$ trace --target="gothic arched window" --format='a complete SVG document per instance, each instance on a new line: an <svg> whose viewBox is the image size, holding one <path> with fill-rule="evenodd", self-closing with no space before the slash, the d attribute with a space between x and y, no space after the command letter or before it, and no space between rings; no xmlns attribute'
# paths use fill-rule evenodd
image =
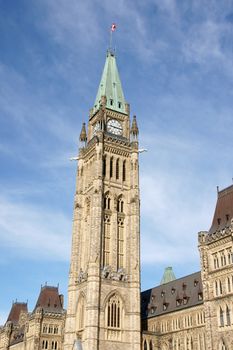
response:
<svg viewBox="0 0 233 350"><path fill-rule="evenodd" d="M116 329L120 329L122 326L122 303L120 298L115 294L109 298L107 305L107 327L109 328Z"/></svg>
<svg viewBox="0 0 233 350"><path fill-rule="evenodd" d="M148 341L144 340L144 345L143 350L147 350L147 342Z"/></svg>
<svg viewBox="0 0 233 350"><path fill-rule="evenodd" d="M124 212L124 203L122 197L119 197L117 203L117 212L122 213Z"/></svg>
<svg viewBox="0 0 233 350"><path fill-rule="evenodd" d="M149 349L149 350L153 350L153 345L152 340L150 340Z"/></svg>
<svg viewBox="0 0 233 350"><path fill-rule="evenodd" d="M110 210L111 208L111 200L109 194L110 193L106 193L104 197L104 209Z"/></svg>

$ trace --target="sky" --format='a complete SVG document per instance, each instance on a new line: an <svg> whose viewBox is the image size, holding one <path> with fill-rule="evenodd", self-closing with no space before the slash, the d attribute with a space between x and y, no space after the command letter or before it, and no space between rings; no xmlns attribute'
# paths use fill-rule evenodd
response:
<svg viewBox="0 0 233 350"><path fill-rule="evenodd" d="M67 296L67 290L76 171L77 163L69 161L70 157L77 156L79 135L82 123L88 121L89 109L93 107L109 43L109 30L112 23L117 25L113 40L124 94L131 107L131 116L137 114L140 136L140 147L147 148L149 152L140 154L141 234L141 278L143 290L159 284L165 267L172 266L177 278L200 270L197 236L198 232L210 228L217 197L216 185L221 189L232 184L233 168L232 154L233 144L233 0L133 0L32 0L8 1L0 0L0 277L0 325L5 322L13 300L28 301L29 309L34 309L41 285L59 285L60 292Z"/></svg>

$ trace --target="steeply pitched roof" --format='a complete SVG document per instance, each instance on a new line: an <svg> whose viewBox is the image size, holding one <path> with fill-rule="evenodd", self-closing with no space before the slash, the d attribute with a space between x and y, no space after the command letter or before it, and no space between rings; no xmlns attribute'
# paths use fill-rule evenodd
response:
<svg viewBox="0 0 233 350"><path fill-rule="evenodd" d="M41 307L44 311L54 313L61 313L65 310L63 310L62 299L60 295L59 294L58 287L47 286L43 286L45 287L42 287L34 310L35 311L37 307Z"/></svg>
<svg viewBox="0 0 233 350"><path fill-rule="evenodd" d="M22 312L28 312L27 303L15 302L12 305L9 315L7 319L7 323L9 321L13 323L14 325L18 324L21 311Z"/></svg>
<svg viewBox="0 0 233 350"><path fill-rule="evenodd" d="M162 284L160 285L165 284L172 281L176 279L175 275L172 269L172 267L166 267L161 281L160 284Z"/></svg>
<svg viewBox="0 0 233 350"><path fill-rule="evenodd" d="M123 113L126 113L125 104L125 100L120 79L117 67L115 55L112 51L108 50L104 68L99 86L93 110L94 114L100 107L101 96L106 96L107 101L106 102L106 108Z"/></svg>
<svg viewBox="0 0 233 350"><path fill-rule="evenodd" d="M233 217L233 185L230 186L220 191L218 191L218 196L214 215L211 227L209 231L209 233L213 233L224 228L229 226L230 222Z"/></svg>
<svg viewBox="0 0 233 350"><path fill-rule="evenodd" d="M141 293L141 306L142 318L146 318L155 317L164 314L189 308L203 303L203 293L201 277L201 272L197 272L190 275L180 278L145 291Z"/></svg>

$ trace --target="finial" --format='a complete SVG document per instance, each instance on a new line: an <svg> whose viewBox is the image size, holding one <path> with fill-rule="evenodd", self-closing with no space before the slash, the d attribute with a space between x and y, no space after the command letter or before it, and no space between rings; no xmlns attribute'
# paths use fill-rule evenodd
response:
<svg viewBox="0 0 233 350"><path fill-rule="evenodd" d="M130 132L131 140L133 142L137 141L139 132L138 126L137 125L136 116L134 115L133 117L132 124Z"/></svg>
<svg viewBox="0 0 233 350"><path fill-rule="evenodd" d="M80 143L80 148L84 148L86 145L87 140L86 127L84 122L82 125L82 127L79 139Z"/></svg>

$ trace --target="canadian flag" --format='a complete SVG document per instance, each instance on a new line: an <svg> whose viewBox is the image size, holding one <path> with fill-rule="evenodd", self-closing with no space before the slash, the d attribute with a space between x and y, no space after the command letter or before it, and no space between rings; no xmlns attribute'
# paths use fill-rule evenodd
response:
<svg viewBox="0 0 233 350"><path fill-rule="evenodd" d="M114 22L111 26L111 30L112 32L116 30L116 24Z"/></svg>

